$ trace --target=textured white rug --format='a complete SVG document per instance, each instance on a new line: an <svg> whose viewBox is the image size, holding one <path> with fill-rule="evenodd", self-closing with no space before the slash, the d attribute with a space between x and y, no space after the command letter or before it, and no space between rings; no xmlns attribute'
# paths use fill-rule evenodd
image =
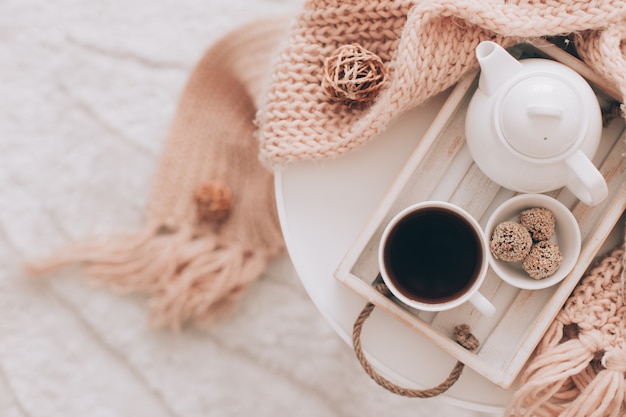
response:
<svg viewBox="0 0 626 417"><path fill-rule="evenodd" d="M138 228L161 146L181 90L194 63L212 42L229 30L256 17L297 11L299 0L0 0L0 417L119 417L342 416L477 416L473 412L461 410L440 399L413 400L396 397L379 388L362 372L350 348L333 332L309 300L287 258L278 259L248 293L241 307L223 327L211 331L187 330L177 334L148 328L144 298L120 295L87 285L77 271L69 271L37 282L24 277L21 260L46 254L64 244L88 236Z"/></svg>

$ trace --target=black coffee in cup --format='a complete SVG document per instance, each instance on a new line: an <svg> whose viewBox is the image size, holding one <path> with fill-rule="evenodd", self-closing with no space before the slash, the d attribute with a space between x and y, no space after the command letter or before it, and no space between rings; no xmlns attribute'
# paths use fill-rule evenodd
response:
<svg viewBox="0 0 626 417"><path fill-rule="evenodd" d="M383 248L383 258L387 274L393 285L406 297L417 302L434 304L447 302L461 296L470 289L480 275L483 259L483 249L481 238L470 224L456 213L443 207L428 207L408 214L392 227Z"/></svg>

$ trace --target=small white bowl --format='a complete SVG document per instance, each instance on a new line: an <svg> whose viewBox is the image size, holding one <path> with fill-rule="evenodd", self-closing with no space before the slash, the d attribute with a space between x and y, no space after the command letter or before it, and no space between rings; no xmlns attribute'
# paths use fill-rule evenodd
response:
<svg viewBox="0 0 626 417"><path fill-rule="evenodd" d="M573 268L579 256L581 247L581 238L579 226L575 218L569 209L556 199L542 194L521 194L506 201L497 208L488 220L485 229L486 238L490 241L493 231L498 224L505 221L518 221L518 216L523 210L535 207L540 207L548 209L554 213L556 220L555 234L549 239L559 245L563 260L557 271L552 275L543 279L536 280L532 278L523 270L521 262L508 262L496 259L489 251L489 263L498 276L509 284L521 289L534 290L547 288L563 280Z"/></svg>

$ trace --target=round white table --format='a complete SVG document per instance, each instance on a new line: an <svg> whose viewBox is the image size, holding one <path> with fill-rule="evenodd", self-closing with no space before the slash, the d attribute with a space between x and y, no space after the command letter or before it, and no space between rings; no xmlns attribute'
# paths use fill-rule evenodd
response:
<svg viewBox="0 0 626 417"><path fill-rule="evenodd" d="M303 161L291 164L277 171L275 178L278 212L289 254L300 278L310 297L321 313L347 343L351 345L352 325L366 301L334 278L334 272L346 252L377 206L384 194L441 107L448 93L444 93L432 99L425 105L409 112L395 122L388 130L360 148L338 158L319 161ZM393 381L410 387L421 388L434 386L446 377L456 361L424 338L377 308L365 324L362 337L364 350L378 370ZM500 414L511 394L466 367L458 382L444 394L445 398L461 407L489 413Z"/></svg>

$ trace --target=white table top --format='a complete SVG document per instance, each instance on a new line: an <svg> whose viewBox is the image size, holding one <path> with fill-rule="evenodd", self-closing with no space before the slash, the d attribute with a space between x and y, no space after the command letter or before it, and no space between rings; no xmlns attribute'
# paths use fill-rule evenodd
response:
<svg viewBox="0 0 626 417"><path fill-rule="evenodd" d="M276 189L278 210L290 257L306 290L321 313L345 341L351 345L352 325L365 303L363 299L334 278L335 269L362 228L443 103L447 93L434 98L424 106L413 110L394 123L387 131L361 148L337 159L318 161L305 161L292 164L276 172ZM383 312L376 309L363 328L363 345L371 360L384 375L396 382L411 387L431 387L442 381L454 365L455 359L440 350L428 341ZM511 394L466 367L461 379L443 395L456 405L485 412L499 413ZM605 246L615 245L620 232L616 230Z"/></svg>
<svg viewBox="0 0 626 417"><path fill-rule="evenodd" d="M378 203L443 103L446 95L440 95L425 105L406 114L387 131L364 146L346 155L332 160L297 162L276 173L276 189L279 214L290 256L302 282L316 306L344 340L351 345L352 324L366 302L334 278L333 272ZM425 387L439 384L454 366L454 359L383 312L375 310L364 326L362 345L380 371L394 381L414 387ZM446 394L447 398L462 406L489 412L498 411L510 395L466 367L462 377Z"/></svg>

